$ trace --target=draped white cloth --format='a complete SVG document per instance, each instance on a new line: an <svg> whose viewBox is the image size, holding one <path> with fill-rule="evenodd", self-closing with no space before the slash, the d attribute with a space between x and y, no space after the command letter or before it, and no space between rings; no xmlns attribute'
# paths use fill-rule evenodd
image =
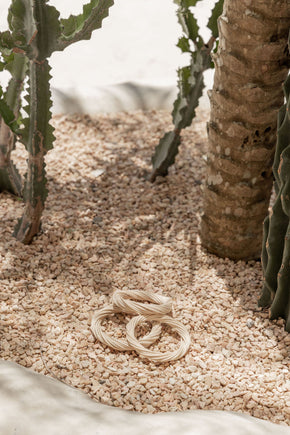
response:
<svg viewBox="0 0 290 435"><path fill-rule="evenodd" d="M0 360L0 433L4 435L143 435L290 435L290 427L285 427L237 413L222 411L205 411L201 410L171 413L162 413L153 415L127 411L96 403L81 392L47 376L41 375L11 362Z"/></svg>

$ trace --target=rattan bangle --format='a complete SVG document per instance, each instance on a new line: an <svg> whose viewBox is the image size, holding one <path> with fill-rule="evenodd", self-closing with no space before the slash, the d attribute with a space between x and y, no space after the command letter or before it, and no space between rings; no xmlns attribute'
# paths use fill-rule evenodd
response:
<svg viewBox="0 0 290 435"><path fill-rule="evenodd" d="M148 316L154 315L158 316L167 314L171 312L172 308L172 299L152 292L142 291L137 291L131 290L129 291L115 291L112 297L112 302L114 307L121 309L123 312L131 314L136 314ZM152 302L150 304L135 301L141 301Z"/></svg>
<svg viewBox="0 0 290 435"><path fill-rule="evenodd" d="M190 344L190 336L188 330L177 320L167 315L172 309L172 302L171 298L156 294L152 292L136 291L116 291L112 296L113 305L110 305L94 313L92 318L91 329L92 333L98 340L116 350L123 351L135 351L141 356L155 362L165 362L177 360L185 355L189 348ZM126 340L122 339L117 339L104 332L101 325L103 319L113 314L117 313L138 314L128 322L126 329ZM153 351L146 348L160 338L161 330L161 324L167 324L180 335L181 339L180 345L176 351L164 352ZM136 337L136 327L145 323L149 321L152 325L151 332L140 339Z"/></svg>
<svg viewBox="0 0 290 435"><path fill-rule="evenodd" d="M179 359L185 355L188 350L190 346L190 336L188 330L178 321L169 316L164 316L159 318L158 322L171 326L173 330L179 334L181 338L181 341L179 347L176 351L162 353L158 351L153 351L146 349L136 337L135 332L137 326L145 322L151 320L147 317L138 315L132 318L127 325L126 329L128 342L133 349L141 356L145 357L152 361L157 362L164 362L173 361Z"/></svg>
<svg viewBox="0 0 290 435"><path fill-rule="evenodd" d="M103 331L101 326L102 320L109 316L113 314L121 313L121 310L110 305L94 313L91 324L91 330L94 336L101 342L106 345L107 345L116 350L122 351L126 351L135 350L128 342L127 340L117 339L111 336ZM140 343L145 347L149 346L157 340L159 339L161 332L161 324L154 324L149 334L146 335L140 339Z"/></svg>

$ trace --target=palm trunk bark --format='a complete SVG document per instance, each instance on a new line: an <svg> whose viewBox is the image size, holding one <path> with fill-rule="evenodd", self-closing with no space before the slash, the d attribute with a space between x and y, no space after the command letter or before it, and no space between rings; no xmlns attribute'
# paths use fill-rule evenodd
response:
<svg viewBox="0 0 290 435"><path fill-rule="evenodd" d="M277 121L277 113L283 102L282 84L288 75L289 61L287 43L290 24L290 0L225 0L223 13L219 20L219 36L220 40L218 52L214 57L215 67L214 87L210 95L211 105L211 113L208 128L209 146L206 171L206 184L204 188L204 212L201 225L201 237L203 246L211 252L223 257L246 260L259 258L261 253L263 228L262 224L267 212L273 182L272 167L276 141Z"/></svg>

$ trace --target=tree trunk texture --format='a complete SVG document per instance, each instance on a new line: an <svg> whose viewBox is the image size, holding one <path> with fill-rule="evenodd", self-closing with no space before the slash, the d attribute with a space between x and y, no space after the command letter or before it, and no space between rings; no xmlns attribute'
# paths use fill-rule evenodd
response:
<svg viewBox="0 0 290 435"><path fill-rule="evenodd" d="M277 113L283 102L282 84L288 75L289 59L287 45L290 22L290 0L225 0L223 13L218 22L220 39L218 51L214 56L215 68L214 86L210 94L211 112L208 128L209 149L207 158L206 183L204 190L204 212L201 224L201 237L203 246L216 255L237 260L241 259L246 260L259 258L261 254L263 227L263 221L266 216L273 182L272 167L276 141L277 121Z"/></svg>

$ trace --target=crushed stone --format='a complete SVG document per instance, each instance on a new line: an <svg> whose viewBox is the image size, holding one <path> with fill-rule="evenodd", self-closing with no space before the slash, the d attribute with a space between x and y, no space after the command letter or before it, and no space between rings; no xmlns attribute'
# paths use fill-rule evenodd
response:
<svg viewBox="0 0 290 435"><path fill-rule="evenodd" d="M267 310L258 309L257 304L262 285L261 262L235 262L208 254L200 246L199 225L202 208L202 184L204 177L204 156L206 152L206 121L209 113L199 111L191 127L184 131L180 152L166 179L158 178L153 185L146 178L151 168L150 162L153 151L163 133L172 128L170 113L161 111L138 112L91 116L75 115L54 117L56 140L54 149L47 154L47 173L49 193L42 221L42 232L29 247L21 244L11 236L15 224L23 209L23 203L5 192L0 194L0 357L55 377L85 392L98 402L127 409L149 413L195 409L216 409L242 412L277 423L290 424L290 382L289 372L290 334L284 332L284 320L270 321ZM174 314L190 331L192 344L187 356L173 363L157 364L142 359L133 352L118 353L95 341L90 330L92 312L110 303L112 291L138 289L153 291L173 298ZM120 314L107 320L104 325L107 331L121 338L125 335L125 325L128 319ZM164 328L163 336L156 348L165 350L178 345L178 340L168 328ZM14 154L20 168L25 169L26 152L19 146Z"/></svg>

